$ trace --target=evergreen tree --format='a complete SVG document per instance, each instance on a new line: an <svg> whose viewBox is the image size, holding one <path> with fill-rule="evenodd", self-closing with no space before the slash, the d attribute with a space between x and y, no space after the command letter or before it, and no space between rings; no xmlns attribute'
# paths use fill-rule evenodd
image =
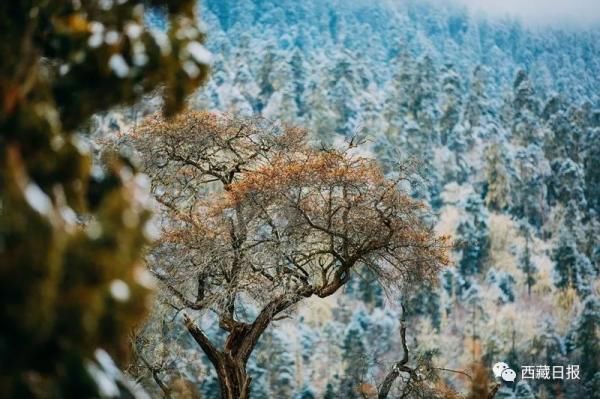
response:
<svg viewBox="0 0 600 399"><path fill-rule="evenodd" d="M462 277L456 270L452 270L446 269L441 274L441 285L443 289L445 300L444 312L447 317L451 314L457 302L457 298L458 298L463 288L469 286Z"/></svg>
<svg viewBox="0 0 600 399"><path fill-rule="evenodd" d="M475 137L475 133L479 128L483 127L489 114L492 112L489 102L488 96L486 92L486 75L485 68L479 64L473 71L469 91L464 109L464 114L463 118L468 130L470 131L469 135L470 139Z"/></svg>
<svg viewBox="0 0 600 399"><path fill-rule="evenodd" d="M581 210L586 208L584 172L581 166L569 158L557 158L551 163L552 174L549 180L548 189L548 201L551 205L557 202L566 205L572 200Z"/></svg>
<svg viewBox="0 0 600 399"><path fill-rule="evenodd" d="M201 385L200 390L202 394L202 399L218 399L221 397L219 383L216 374L211 372L208 376L203 379Z"/></svg>
<svg viewBox="0 0 600 399"><path fill-rule="evenodd" d="M535 144L530 144L526 147L518 150L515 157L515 171L511 185L513 195L512 202L512 212L516 217L525 218L533 226L537 228L541 227L544 221L545 213L545 207L547 200L547 191L546 180L550 172L550 168L546 160L540 147Z"/></svg>
<svg viewBox="0 0 600 399"><path fill-rule="evenodd" d="M290 64L292 72L293 96L296 104L296 108L298 111L298 116L302 118L308 110L305 98L305 83L307 80L307 67L304 53L297 47L294 48L290 61Z"/></svg>
<svg viewBox="0 0 600 399"><path fill-rule="evenodd" d="M542 112L541 116L545 123L545 127L546 137L544 141L544 151L548 160L553 160L557 158L568 158L571 136L572 127L565 108L565 102L560 96L555 95L547 102Z"/></svg>
<svg viewBox="0 0 600 399"><path fill-rule="evenodd" d="M307 324L303 316L299 317L300 327L300 348L299 348L302 360L305 365L310 365L311 361L312 361L311 357L313 356L313 349L318 342L319 338L319 332L314 330L312 327Z"/></svg>
<svg viewBox="0 0 600 399"><path fill-rule="evenodd" d="M579 255L576 243L570 231L566 229L561 229L555 246L552 252L552 259L556 262L554 279L556 287L564 289L575 285L578 279L576 273L576 266L578 255Z"/></svg>
<svg viewBox="0 0 600 399"><path fill-rule="evenodd" d="M585 393L587 394L590 399L598 399L600 396L600 372L596 372L592 377L587 379L584 386Z"/></svg>
<svg viewBox="0 0 600 399"><path fill-rule="evenodd" d="M540 106L531 81L527 73L523 70L519 70L513 84L513 99L512 103L514 114L512 129L513 135L519 139L524 144L540 144L541 136L541 131L538 120L539 110Z"/></svg>
<svg viewBox="0 0 600 399"><path fill-rule="evenodd" d="M536 282L537 267L536 267L531 258L530 241L531 240L530 235L529 229L525 227L525 247L519 259L519 268L525 275L525 284L526 284L529 297L531 297L531 288Z"/></svg>
<svg viewBox="0 0 600 399"><path fill-rule="evenodd" d="M438 94L439 90L438 83L438 74L433 59L427 55L422 58L418 64L416 78L411 95L411 111L414 118L418 124L423 135L422 141L424 146L439 143L438 134L436 127L440 112Z"/></svg>
<svg viewBox="0 0 600 399"><path fill-rule="evenodd" d="M271 358L260 363L264 363L259 365L255 358L251 358L249 362L248 369L252 379L251 392L251 397L254 399L268 399L271 397L269 390L268 376L271 365ZM215 375L215 383L218 388L218 381Z"/></svg>
<svg viewBox="0 0 600 399"><path fill-rule="evenodd" d="M277 51L274 44L270 40L266 45L264 49L261 49L262 59L261 66L257 76L256 80L260 89L260 92L258 97L257 106L258 111L261 112L266 107L269 100L274 91L275 90L271 81L273 71L276 65L281 65L281 56Z"/></svg>
<svg viewBox="0 0 600 399"><path fill-rule="evenodd" d="M514 395L514 399L536 399L536 397L532 388L527 381L519 381L516 385L516 390Z"/></svg>
<svg viewBox="0 0 600 399"><path fill-rule="evenodd" d="M424 286L417 291L417 292L410 296L407 302L407 308L410 309L410 315L417 316L429 316L432 324L435 329L439 330L441 326L441 302L439 293L433 286Z"/></svg>
<svg viewBox="0 0 600 399"><path fill-rule="evenodd" d="M281 59L281 62L275 65L271 71L269 78L270 85L273 91L268 100L265 107L262 111L263 115L274 120L278 119L289 123L298 117L298 110L295 96L295 92L293 74L290 64L285 59Z"/></svg>
<svg viewBox="0 0 600 399"><path fill-rule="evenodd" d="M383 307L383 290L373 274L370 270L365 268L358 282L357 293L360 300L364 303L371 306L378 307Z"/></svg>
<svg viewBox="0 0 600 399"><path fill-rule="evenodd" d="M359 399L360 395L356 389L366 374L367 362L367 355L366 346L363 337L364 331L357 319L355 318L346 331L342 346L343 366L344 373L341 378L338 396L350 399Z"/></svg>
<svg viewBox="0 0 600 399"><path fill-rule="evenodd" d="M589 278L594 275L593 269L591 263L587 257L579 251L573 229L566 226L562 226L557 237L555 245L552 251L552 259L555 263L554 276L554 282L557 288L563 289L570 288L575 288L580 295L589 294Z"/></svg>
<svg viewBox="0 0 600 399"><path fill-rule="evenodd" d="M506 149L502 142L495 142L490 145L486 153L486 184L487 182L485 202L488 208L492 210L501 211L510 206L510 179L506 164Z"/></svg>
<svg viewBox="0 0 600 399"><path fill-rule="evenodd" d="M335 384L328 382L326 386L325 392L323 398L324 399L336 399L340 396L338 396L335 388Z"/></svg>
<svg viewBox="0 0 600 399"><path fill-rule="evenodd" d="M387 91L383 111L385 118L388 123L388 128L385 135L393 141L404 129L407 120L411 111L411 95L416 77L415 65L412 59L408 53L404 51L398 57L394 64L395 71L392 77L389 89ZM414 117L410 115L413 121Z"/></svg>
<svg viewBox="0 0 600 399"><path fill-rule="evenodd" d="M296 397L296 399L316 399L317 397L313 390L309 385L304 385L299 394Z"/></svg>
<svg viewBox="0 0 600 399"><path fill-rule="evenodd" d="M590 122L589 117L590 109L589 111L590 104L587 102L580 106L573 104L570 105L567 111L567 116L569 121L570 127L569 135L565 141L565 148L566 156L578 163L581 163L584 147L581 146L584 144L584 138L586 131L589 127Z"/></svg>
<svg viewBox="0 0 600 399"><path fill-rule="evenodd" d="M503 303L504 302L506 303L515 301L515 295L514 291L515 281L514 277L509 273L502 273L498 279L498 286L501 290L504 295Z"/></svg>
<svg viewBox="0 0 600 399"><path fill-rule="evenodd" d="M317 80L312 80L308 82L307 86L310 93L308 100L308 105L311 110L309 126L314 136L319 145L329 145L333 142L336 125L336 115L329 101L327 96L323 94L320 88L325 84L324 77L316 76Z"/></svg>
<svg viewBox="0 0 600 399"><path fill-rule="evenodd" d="M585 234L585 238L583 242L584 253L587 255L592 265L594 271L596 275L600 275L600 242L597 238L600 234L600 219L594 210L590 210L588 216L589 220Z"/></svg>
<svg viewBox="0 0 600 399"><path fill-rule="evenodd" d="M590 207L595 210L597 214L600 214L600 127L595 127L590 129L588 133L585 137L584 146L584 164L585 191L587 202Z"/></svg>
<svg viewBox="0 0 600 399"><path fill-rule="evenodd" d="M270 391L272 397L285 398L291 398L295 390L296 379L295 378L296 363L293 354L289 349L288 337L286 337L284 332L279 330L273 330L268 338L266 337L269 342L269 363L268 367L270 374Z"/></svg>
<svg viewBox="0 0 600 399"><path fill-rule="evenodd" d="M514 325L514 323L511 323L510 339L511 345L506 357L506 362L510 365L516 365L521 364L522 355L517 347L517 330Z"/></svg>
<svg viewBox="0 0 600 399"><path fill-rule="evenodd" d="M449 138L460 121L462 110L462 90L460 78L451 64L445 66L442 75L442 87L441 116L439 122L439 128L441 137L441 144L444 145L448 144Z"/></svg>
<svg viewBox="0 0 600 399"><path fill-rule="evenodd" d="M462 87L460 79L458 75L454 70L452 65L446 65L442 77L442 89L441 116L439 120L439 130L441 143L448 146L455 158L457 172L454 179L460 183L465 182L469 174L469 166L465 159L465 153L473 143L472 137L466 137L472 132L466 129L461 120L462 110Z"/></svg>
<svg viewBox="0 0 600 399"><path fill-rule="evenodd" d="M481 324L487 319L487 315L483 305L482 296L482 290L480 285L474 282L472 282L468 288L462 293L461 298L465 305L465 308L469 315L462 332L465 337L470 337L470 346L465 348L465 352L469 352L474 360L479 354L479 349L482 332Z"/></svg>
<svg viewBox="0 0 600 399"><path fill-rule="evenodd" d="M383 116L381 108L378 103L378 99L374 98L374 96L366 94L362 96L362 101L360 105L361 112L359 125L361 134L367 134L372 137L373 136L378 138L385 137L385 133L387 129L387 124Z"/></svg>
<svg viewBox="0 0 600 399"><path fill-rule="evenodd" d="M355 81L355 76L350 60L343 59L338 61L335 67L331 73L333 78L330 90L328 94L333 107L332 108L336 117L335 127L335 132L344 137L348 137L357 133L360 110L359 94L355 89L354 85Z"/></svg>
<svg viewBox="0 0 600 399"><path fill-rule="evenodd" d="M481 199L477 194L473 194L466 199L465 209L467 216L459 225L457 229L457 233L463 244L461 251L462 256L459 262L459 271L463 277L473 276L482 270L483 264L488 255L490 242L489 239L488 216L487 210L483 206Z"/></svg>
<svg viewBox="0 0 600 399"><path fill-rule="evenodd" d="M486 279L487 283L495 284L500 290L501 294L498 299L499 303L504 304L514 302L515 298L514 288L515 284L515 280L512 274L504 271L499 271L493 268L488 271Z"/></svg>
<svg viewBox="0 0 600 399"><path fill-rule="evenodd" d="M534 358L539 360L542 364L551 365L563 364L567 362L566 353L566 346L563 338L557 331L554 321L548 315L547 317L540 326L538 330L541 333L532 340L532 347L531 351Z"/></svg>
<svg viewBox="0 0 600 399"><path fill-rule="evenodd" d="M596 372L600 369L600 301L596 295L591 295L584 301L582 310L574 324L573 329L574 340L580 360L581 377L585 381L592 381Z"/></svg>
<svg viewBox="0 0 600 399"><path fill-rule="evenodd" d="M252 112L256 112L258 107L257 103L260 89L255 81L253 76L247 64L242 62L236 69L235 77L233 82L235 87L238 88L241 95L250 106Z"/></svg>

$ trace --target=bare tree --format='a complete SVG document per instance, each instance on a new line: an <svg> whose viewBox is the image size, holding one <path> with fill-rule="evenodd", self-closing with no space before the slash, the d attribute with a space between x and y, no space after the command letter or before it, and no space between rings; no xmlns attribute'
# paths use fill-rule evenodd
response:
<svg viewBox="0 0 600 399"><path fill-rule="evenodd" d="M408 364L410 360L409 351L406 341L406 331L405 308L402 304L402 315L400 321L400 338L402 350L402 357L392 365L379 387L369 386L373 398L386 399L390 396L393 387L399 379L403 380L398 385L398 398L403 399L488 399L493 399L500 388L500 384L489 380L489 371L479 362L474 363L470 374L464 371L438 367L418 361L415 367ZM439 370L462 375L470 379L470 389L466 396L460 394L441 380L438 375ZM372 396L364 394L365 399ZM406 378L400 378L402 374Z"/></svg>
<svg viewBox="0 0 600 399"><path fill-rule="evenodd" d="M403 353L401 359L395 363L384 379L384 380L379 389L378 394L378 399L386 399L388 396L393 384L400 375L401 372L407 373L410 379L418 380L419 378L415 370L407 366L409 358L409 351L406 342L405 308L402 304L402 314L400 322L400 336Z"/></svg>
<svg viewBox="0 0 600 399"><path fill-rule="evenodd" d="M315 296L323 298L334 294L347 282L358 267L367 267L385 286L399 288L433 278L447 261L447 239L436 235L423 221L428 209L402 190L410 176L400 172L395 180L387 180L373 160L354 154L354 144L345 149L317 150L308 146L305 133L300 129L281 126L259 119L239 119L224 115L192 112L167 121L156 116L137 129L136 135L126 138L140 154L146 172L151 178L153 191L161 207L161 238L148 257L149 267L170 294L173 306L188 311L184 317L187 329L215 367L223 398L249 398L251 378L247 375L246 364L260 337L271 323L293 309L303 299ZM195 316L211 312L227 335L223 345L208 337L200 324L191 317L191 310ZM256 317L244 317L242 307L255 309Z"/></svg>

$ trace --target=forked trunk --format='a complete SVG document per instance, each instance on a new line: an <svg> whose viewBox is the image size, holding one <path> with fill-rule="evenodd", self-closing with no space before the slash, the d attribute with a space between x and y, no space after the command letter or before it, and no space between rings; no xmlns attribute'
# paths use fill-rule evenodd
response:
<svg viewBox="0 0 600 399"><path fill-rule="evenodd" d="M251 379L247 374L245 365L243 361L232 357L226 354L222 354L219 358L218 365L215 365L219 381L222 399L250 399L250 385Z"/></svg>
<svg viewBox="0 0 600 399"><path fill-rule="evenodd" d="M260 337L268 326L270 322L277 314L298 302L301 297L309 297L314 291L310 290L297 297L282 296L275 299L265 306L252 324L248 324L234 321L231 313L227 318L223 317L220 321L220 327L229 332L223 350L218 350L202 330L184 313L184 321L188 330L194 339L201 347L215 368L218 376L222 399L249 399L251 378L247 375L246 364Z"/></svg>

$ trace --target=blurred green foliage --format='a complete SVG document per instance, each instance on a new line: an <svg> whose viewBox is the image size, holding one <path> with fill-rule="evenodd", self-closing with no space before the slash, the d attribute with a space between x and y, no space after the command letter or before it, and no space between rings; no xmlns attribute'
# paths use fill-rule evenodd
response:
<svg viewBox="0 0 600 399"><path fill-rule="evenodd" d="M197 28L196 0L155 1L123 0L25 0L0 2L0 207L0 398L128 397L114 390L115 384L101 383L111 367L99 347L119 359L127 353L127 334L145 313L151 289L141 259L147 236L149 213L144 180L125 157L115 156L102 170L92 174L91 158L84 141L75 131L93 114L115 105L132 104L144 94L159 88L164 99L164 111L169 115L180 109L186 96L205 79L208 71L209 54L202 45L203 35ZM144 7L160 7L169 22L167 32L152 31L144 25Z"/></svg>

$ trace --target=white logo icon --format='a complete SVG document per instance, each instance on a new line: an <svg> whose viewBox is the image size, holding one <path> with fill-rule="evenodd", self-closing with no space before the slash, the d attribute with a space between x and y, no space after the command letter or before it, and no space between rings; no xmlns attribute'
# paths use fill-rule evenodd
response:
<svg viewBox="0 0 600 399"><path fill-rule="evenodd" d="M503 362L499 362L494 364L493 368L494 378L501 378L507 382L513 382L516 378L516 372L509 368L508 364Z"/></svg>
<svg viewBox="0 0 600 399"><path fill-rule="evenodd" d="M493 369L494 377L497 378L501 377L502 371L509 369L509 365L503 362L497 362L493 367Z"/></svg>
<svg viewBox="0 0 600 399"><path fill-rule="evenodd" d="M516 378L516 373L514 370L510 369L505 369L502 373L501 375L502 379L506 382L514 382Z"/></svg>

